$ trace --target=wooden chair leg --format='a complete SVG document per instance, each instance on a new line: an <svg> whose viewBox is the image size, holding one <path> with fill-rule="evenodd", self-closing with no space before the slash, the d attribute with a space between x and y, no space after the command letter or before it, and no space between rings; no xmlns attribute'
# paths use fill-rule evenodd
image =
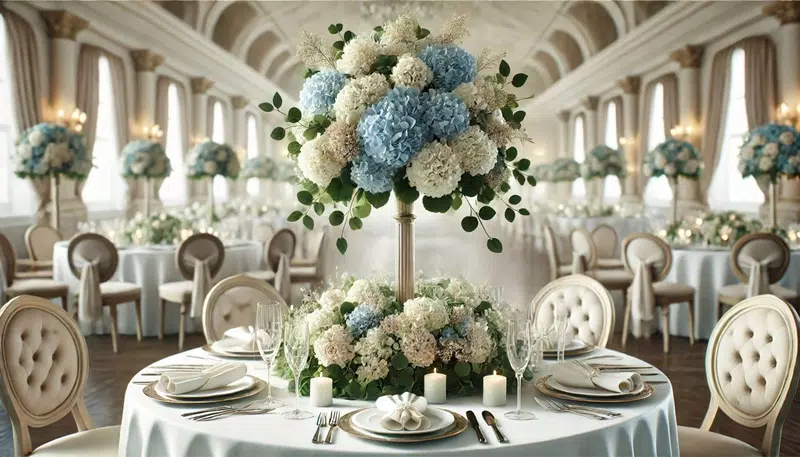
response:
<svg viewBox="0 0 800 457"><path fill-rule="evenodd" d="M112 346L114 354L118 353L118 344L117 337L118 339L117 320L117 304L113 304L109 305L109 309L111 318L111 324Z"/></svg>
<svg viewBox="0 0 800 457"><path fill-rule="evenodd" d="M183 352L184 342L184 329L185 321L186 305L182 304L180 306L179 336L179 352Z"/></svg>
<svg viewBox="0 0 800 457"><path fill-rule="evenodd" d="M622 345L623 349L626 345L629 332L629 327L631 315L631 304L628 297L626 292L623 292L623 296L625 300L624 316L623 323Z"/></svg>
<svg viewBox="0 0 800 457"><path fill-rule="evenodd" d="M690 346L695 344L695 334L694 325L695 321L694 316L694 299L688 301L688 322Z"/></svg>
<svg viewBox="0 0 800 457"><path fill-rule="evenodd" d="M163 340L165 331L165 320L166 300L160 298L159 305L160 316L159 327L159 340Z"/></svg>
<svg viewBox="0 0 800 457"><path fill-rule="evenodd" d="M662 308L662 322L663 344L663 350L665 354L669 352L669 337L670 339L669 330L669 305L664 305Z"/></svg>
<svg viewBox="0 0 800 457"><path fill-rule="evenodd" d="M134 301L135 305L136 320L137 342L141 343L142 339L142 326L141 303L141 297Z"/></svg>

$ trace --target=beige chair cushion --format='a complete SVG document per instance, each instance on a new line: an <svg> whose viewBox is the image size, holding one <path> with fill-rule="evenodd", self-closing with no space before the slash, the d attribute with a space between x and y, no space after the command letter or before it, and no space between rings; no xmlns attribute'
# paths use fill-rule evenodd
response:
<svg viewBox="0 0 800 457"><path fill-rule="evenodd" d="M718 292L718 300L724 304L735 305L746 298L748 285L746 284L730 284L720 288ZM798 298L798 293L793 290L782 287L778 285L770 285L770 293L784 300L791 301Z"/></svg>
<svg viewBox="0 0 800 457"><path fill-rule="evenodd" d="M25 271L21 272L19 271L15 272L15 279L19 280L24 279L53 279L53 270L38 270L36 271Z"/></svg>
<svg viewBox="0 0 800 457"><path fill-rule="evenodd" d="M583 275L573 275L552 282L543 288L534 299L536 327L541 330L546 331L552 326L555 320L556 306L566 305L568 315L567 340L578 339L586 343L594 345L605 346L613 326L613 300L608 292L601 284Z"/></svg>
<svg viewBox="0 0 800 457"><path fill-rule="evenodd" d="M624 264L621 259L613 258L598 258L596 263L596 267L602 269L624 269Z"/></svg>
<svg viewBox="0 0 800 457"><path fill-rule="evenodd" d="M291 283L313 282L319 280L316 267L296 267L292 266L290 270Z"/></svg>
<svg viewBox="0 0 800 457"><path fill-rule="evenodd" d="M141 298L141 287L132 283L109 281L110 282L101 283L100 286L101 295L104 302L109 302L122 303L135 300Z"/></svg>
<svg viewBox="0 0 800 457"><path fill-rule="evenodd" d="M757 449L743 442L727 436L712 432L683 426L678 426L678 437L679 449L681 457L711 457L715 456L726 457L753 457L758 456L763 457L763 454Z"/></svg>
<svg viewBox="0 0 800 457"><path fill-rule="evenodd" d="M187 303L191 300L193 281L178 281L180 282L165 283L158 287L160 298L176 303Z"/></svg>
<svg viewBox="0 0 800 457"><path fill-rule="evenodd" d="M24 279L15 281L12 285L6 289L6 294L10 297L22 295L31 295L46 298L51 298L65 296L69 294L69 288L67 284L48 279Z"/></svg>
<svg viewBox="0 0 800 457"><path fill-rule="evenodd" d="M669 303L691 300L694 295L694 289L690 286L683 284L660 281L653 284L653 290L656 297L656 300L659 304L664 302L664 300L671 302Z"/></svg>
<svg viewBox="0 0 800 457"><path fill-rule="evenodd" d="M623 289L629 287L633 280L633 275L623 270L592 270L586 274L604 285L607 289Z"/></svg>
<svg viewBox="0 0 800 457"><path fill-rule="evenodd" d="M271 284L274 283L275 275L274 271L262 270L255 270L253 271L245 272L244 275L252 278L261 280L267 282Z"/></svg>
<svg viewBox="0 0 800 457"><path fill-rule="evenodd" d="M275 301L276 297L270 296L259 290L248 287L237 286L229 289L217 297L213 310L209 318L208 324L212 327L207 334L213 335L217 338L221 338L224 332L232 328L253 326L256 319L257 303ZM207 301L206 306L210 306Z"/></svg>
<svg viewBox="0 0 800 457"><path fill-rule="evenodd" d="M62 437L45 444L36 449L31 455L35 457L113 457L118 455L120 426L110 426L80 432Z"/></svg>

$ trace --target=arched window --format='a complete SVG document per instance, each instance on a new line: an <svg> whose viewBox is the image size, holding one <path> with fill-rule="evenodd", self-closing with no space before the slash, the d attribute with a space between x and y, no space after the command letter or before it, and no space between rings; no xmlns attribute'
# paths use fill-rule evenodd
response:
<svg viewBox="0 0 800 457"><path fill-rule="evenodd" d="M619 149L618 137L617 114L617 104L614 100L607 104L605 133L604 144L613 149ZM604 195L605 199L611 199L615 200L621 195L620 180L617 176L606 176L604 186Z"/></svg>
<svg viewBox="0 0 800 457"><path fill-rule="evenodd" d="M655 85L652 95L651 110L649 117L647 150L646 153L653 150L657 145L665 141L664 110L664 94L663 85L660 83ZM671 201L672 197L672 192L668 180L665 176L655 178L650 178L647 182L644 192L644 203L649 204L664 205Z"/></svg>
<svg viewBox="0 0 800 457"><path fill-rule="evenodd" d="M173 172L164 181L160 189L160 198L165 205L177 205L184 204L187 199L187 183L184 170L184 156L186 149L183 138L183 119L184 113L181 112L181 105L177 87L174 83L169 85L167 93L167 125L165 147L165 151L170 161Z"/></svg>
<svg viewBox="0 0 800 457"><path fill-rule="evenodd" d="M764 202L764 196L754 179L744 179L738 169L738 154L749 128L746 111L745 86L745 53L743 49L736 49L731 56L730 78L728 98L728 104L724 128L724 137L718 165L713 175L708 194L709 198L709 204L712 209L754 209L755 206Z"/></svg>
<svg viewBox="0 0 800 457"><path fill-rule="evenodd" d="M258 138L258 133L256 121L256 117L250 113L247 117L247 158L249 159L257 157L260 155L260 146ZM247 181L247 193L252 196L258 196L260 188L260 181L257 179L251 179Z"/></svg>
<svg viewBox="0 0 800 457"><path fill-rule="evenodd" d="M92 158L93 168L88 177L82 193L84 201L93 209L108 209L120 207L122 192L119 188L123 183L119 176L118 167L119 143L118 145L116 113L113 84L108 58L101 56L98 62L98 103L95 139L92 149Z"/></svg>
<svg viewBox="0 0 800 457"><path fill-rule="evenodd" d="M211 137L212 141L221 144L226 143L225 132L225 121L222 104L218 101L215 100L212 111L212 133ZM220 202L227 200L228 196L228 186L224 177L220 176L214 177L213 189L215 201Z"/></svg>
<svg viewBox="0 0 800 457"><path fill-rule="evenodd" d="M579 163L582 163L585 158L585 138L584 119L581 114L574 119L573 138L573 159ZM572 191L573 197L580 199L585 197L585 184L583 180L579 178L573 182Z"/></svg>

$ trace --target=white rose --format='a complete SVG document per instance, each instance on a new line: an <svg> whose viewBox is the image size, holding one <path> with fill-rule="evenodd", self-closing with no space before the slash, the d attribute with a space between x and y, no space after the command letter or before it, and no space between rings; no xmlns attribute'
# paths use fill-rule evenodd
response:
<svg viewBox="0 0 800 457"><path fill-rule="evenodd" d="M30 145L24 144L20 144L17 148L17 155L19 159L30 159L32 156L32 148Z"/></svg>
<svg viewBox="0 0 800 457"><path fill-rule="evenodd" d="M793 143L795 139L794 135L790 132L787 131L782 133L779 138L780 142L785 145L789 145Z"/></svg>
<svg viewBox="0 0 800 457"><path fill-rule="evenodd" d="M683 148L677 155L677 159L683 161L685 161L689 159L689 151L687 148Z"/></svg>
<svg viewBox="0 0 800 457"><path fill-rule="evenodd" d="M759 167L762 171L766 171L771 169L773 165L773 159L768 156L762 156L760 160L758 165Z"/></svg>
<svg viewBox="0 0 800 457"><path fill-rule="evenodd" d="M673 164L669 164L664 167L664 174L667 176L675 176L677 172L676 168Z"/></svg>
<svg viewBox="0 0 800 457"><path fill-rule="evenodd" d="M746 146L741 149L740 154L740 158L746 160L752 159L754 155L754 151L753 147L749 146Z"/></svg>
<svg viewBox="0 0 800 457"><path fill-rule="evenodd" d="M776 143L769 143L764 146L764 153L768 156L774 159L778 155L779 149L778 144Z"/></svg>
<svg viewBox="0 0 800 457"><path fill-rule="evenodd" d="M131 172L135 175L139 175L143 174L146 168L146 164L141 162L134 162L131 166Z"/></svg>
<svg viewBox="0 0 800 457"><path fill-rule="evenodd" d="M34 130L29 134L28 138L28 142L29 142L31 147L37 147L41 145L44 140L44 136L42 132L38 130Z"/></svg>
<svg viewBox="0 0 800 457"><path fill-rule="evenodd" d="M205 173L209 175L212 175L216 174L217 170L217 166L216 162L212 161L208 161L204 163L203 169Z"/></svg>
<svg viewBox="0 0 800 457"><path fill-rule="evenodd" d="M698 168L698 164L697 160L693 159L691 159L686 162L684 166L684 172L688 174L692 175L696 172Z"/></svg>
<svg viewBox="0 0 800 457"><path fill-rule="evenodd" d="M664 168L666 165L666 159L663 155L659 154L656 154L656 156L654 160L654 163L655 167L660 168Z"/></svg>
<svg viewBox="0 0 800 457"><path fill-rule="evenodd" d="M750 143L754 145L763 145L767 143L766 138L761 135L757 134L751 138L751 142Z"/></svg>
<svg viewBox="0 0 800 457"><path fill-rule="evenodd" d="M217 161L223 162L224 161L227 159L227 152L225 149L221 149L217 151L216 157Z"/></svg>
<svg viewBox="0 0 800 457"><path fill-rule="evenodd" d="M800 156L793 156L788 159L789 164L796 166L800 165Z"/></svg>

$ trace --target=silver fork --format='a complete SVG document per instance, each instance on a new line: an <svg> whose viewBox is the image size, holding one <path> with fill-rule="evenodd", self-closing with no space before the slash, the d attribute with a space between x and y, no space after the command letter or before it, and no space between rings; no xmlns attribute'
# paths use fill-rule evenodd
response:
<svg viewBox="0 0 800 457"><path fill-rule="evenodd" d="M326 425L327 419L325 413L319 413L317 420L317 427L313 438L312 439L312 443L316 444L320 444L322 443L320 431Z"/></svg>
<svg viewBox="0 0 800 457"><path fill-rule="evenodd" d="M562 405L555 404L548 400L538 399L540 398L535 398L535 401L540 405L546 409L555 412L564 412L571 413L585 417L594 419L599 420L605 420L609 417L581 410L574 410L567 408Z"/></svg>
<svg viewBox="0 0 800 457"><path fill-rule="evenodd" d="M218 411L197 416L189 417L190 420L201 421L210 421L227 417L234 415L255 415L266 414L276 409L272 407L264 407L262 408L227 409L229 410Z"/></svg>
<svg viewBox="0 0 800 457"><path fill-rule="evenodd" d="M331 414L328 424L330 428L327 434L325 441L326 444L332 444L332 440L333 432L334 428L338 425L338 421L340 416L340 411L334 410Z"/></svg>
<svg viewBox="0 0 800 457"><path fill-rule="evenodd" d="M575 409L584 410L593 413L615 417L619 417L623 415L617 412L594 407L568 404L558 400L551 399L548 401L555 405L569 409Z"/></svg>

